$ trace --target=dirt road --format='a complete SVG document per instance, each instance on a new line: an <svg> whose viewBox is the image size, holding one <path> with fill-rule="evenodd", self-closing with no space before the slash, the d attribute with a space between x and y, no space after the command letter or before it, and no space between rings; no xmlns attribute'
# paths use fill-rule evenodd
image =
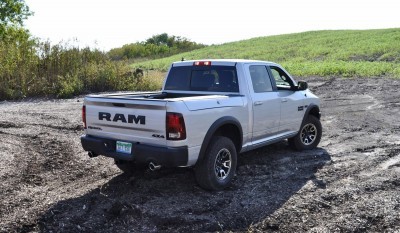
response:
<svg viewBox="0 0 400 233"><path fill-rule="evenodd" d="M307 78L311 88L322 100L322 121L324 132L319 148L311 151L295 152L288 149L286 141L240 155L237 175L230 189L219 192L207 192L197 186L191 169L162 169L157 172L139 171L132 176L121 173L113 164L113 160L105 157L89 158L80 146L79 137L82 133L81 112L82 99L11 102L0 102L0 232L175 232L254 231L267 232L271 231L294 232L304 231L317 232L365 232L400 231L400 79L351 79Z"/></svg>

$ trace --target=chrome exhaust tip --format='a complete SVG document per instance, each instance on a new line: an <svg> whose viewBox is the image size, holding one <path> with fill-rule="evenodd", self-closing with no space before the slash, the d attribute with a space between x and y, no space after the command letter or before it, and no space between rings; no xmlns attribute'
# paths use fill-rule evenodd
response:
<svg viewBox="0 0 400 233"><path fill-rule="evenodd" d="M161 167L161 165L157 165L152 162L150 162L148 167L149 167L150 170L153 171L159 170Z"/></svg>

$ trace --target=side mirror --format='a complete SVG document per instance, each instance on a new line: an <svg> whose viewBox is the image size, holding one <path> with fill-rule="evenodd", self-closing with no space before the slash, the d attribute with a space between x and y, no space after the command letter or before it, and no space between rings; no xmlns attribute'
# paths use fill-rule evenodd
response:
<svg viewBox="0 0 400 233"><path fill-rule="evenodd" d="M304 90L308 89L308 85L306 81L298 81L298 88L296 89L300 90Z"/></svg>

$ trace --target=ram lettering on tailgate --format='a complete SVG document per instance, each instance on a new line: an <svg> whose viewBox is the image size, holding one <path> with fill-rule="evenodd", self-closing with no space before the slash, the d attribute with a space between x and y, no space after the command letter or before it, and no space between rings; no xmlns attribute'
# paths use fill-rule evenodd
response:
<svg viewBox="0 0 400 233"><path fill-rule="evenodd" d="M145 116L140 115L136 116L137 115L132 115L128 114L126 118L124 114L121 114L117 113L113 116L113 118L111 113L103 112L99 112L98 119L101 120L111 121L116 122L120 121L124 123L132 123L145 125Z"/></svg>

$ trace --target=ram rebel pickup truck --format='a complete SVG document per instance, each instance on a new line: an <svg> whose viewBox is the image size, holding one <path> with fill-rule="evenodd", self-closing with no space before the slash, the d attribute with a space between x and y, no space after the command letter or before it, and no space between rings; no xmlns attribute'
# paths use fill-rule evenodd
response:
<svg viewBox="0 0 400 233"><path fill-rule="evenodd" d="M161 91L145 93L126 93L91 95L85 97L82 111L85 133L81 138L82 145L91 157L102 155L114 158L116 164L121 170L128 172L132 165L145 165L154 171L162 166L171 167L194 167L195 178L200 186L209 190L220 190L228 186L235 174L238 154L279 141L287 139L290 146L297 150L314 149L320 141L322 130L320 119L319 98L309 91L307 83L302 81L296 82L280 65L270 62L246 60L197 60L191 61L174 62L169 68Z"/></svg>

